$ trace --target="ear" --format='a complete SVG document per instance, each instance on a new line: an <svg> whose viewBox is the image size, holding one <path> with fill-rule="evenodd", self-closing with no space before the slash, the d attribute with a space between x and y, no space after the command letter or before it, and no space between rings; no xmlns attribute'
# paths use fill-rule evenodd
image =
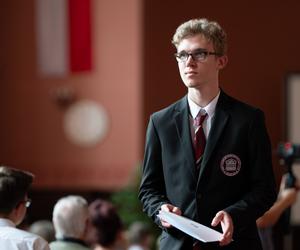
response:
<svg viewBox="0 0 300 250"><path fill-rule="evenodd" d="M227 55L222 55L224 56L221 56L217 58L218 64L217 63L219 71L221 69L222 69L227 65L228 59Z"/></svg>

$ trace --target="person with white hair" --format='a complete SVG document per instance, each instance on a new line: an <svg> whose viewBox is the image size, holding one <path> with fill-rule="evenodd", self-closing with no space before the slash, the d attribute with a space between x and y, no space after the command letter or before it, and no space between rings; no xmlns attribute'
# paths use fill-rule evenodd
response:
<svg viewBox="0 0 300 250"><path fill-rule="evenodd" d="M88 203L83 197L71 195L62 198L55 204L53 212L53 224L55 229L55 233L56 241L50 243L50 250L86 250L90 249L84 241L87 229L88 223Z"/></svg>

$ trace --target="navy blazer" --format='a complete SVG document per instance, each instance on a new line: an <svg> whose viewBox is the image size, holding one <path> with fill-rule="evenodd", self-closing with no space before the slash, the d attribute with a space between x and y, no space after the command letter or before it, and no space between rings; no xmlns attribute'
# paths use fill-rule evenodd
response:
<svg viewBox="0 0 300 250"><path fill-rule="evenodd" d="M160 226L160 220L156 217L162 204L169 203L180 208L185 216L205 225L210 226L212 220L218 211L224 210L231 215L234 226L233 242L220 249L259 250L261 246L256 225L256 219L263 215L272 205L276 199L276 192L272 164L270 142L265 125L263 112L258 109L243 103L227 95L221 91L202 161L199 174L197 175L191 137L187 96L166 108L151 115L147 131L145 151L143 166L143 174L139 194L145 212ZM193 239L177 229L163 229L160 244L160 249L191 249ZM202 243L202 249L219 249L218 243ZM220 227L216 229L221 231Z"/></svg>

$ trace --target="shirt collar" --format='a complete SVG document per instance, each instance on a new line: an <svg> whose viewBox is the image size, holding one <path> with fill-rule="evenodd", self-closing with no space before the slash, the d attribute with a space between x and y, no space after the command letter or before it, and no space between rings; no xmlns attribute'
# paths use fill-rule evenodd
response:
<svg viewBox="0 0 300 250"><path fill-rule="evenodd" d="M216 106L217 103L220 95L220 90L217 95L213 98L213 100L204 107L201 107L194 102L188 97L188 104L190 109L190 113L194 119L195 119L198 114L200 110L204 110L208 115L208 117L212 117L214 115Z"/></svg>
<svg viewBox="0 0 300 250"><path fill-rule="evenodd" d="M72 237L64 237L57 240L60 240L58 241L71 242L76 243L82 245L86 247L88 246L83 240L74 238Z"/></svg>
<svg viewBox="0 0 300 250"><path fill-rule="evenodd" d="M8 219L0 218L0 227L16 227L16 226L12 221Z"/></svg>

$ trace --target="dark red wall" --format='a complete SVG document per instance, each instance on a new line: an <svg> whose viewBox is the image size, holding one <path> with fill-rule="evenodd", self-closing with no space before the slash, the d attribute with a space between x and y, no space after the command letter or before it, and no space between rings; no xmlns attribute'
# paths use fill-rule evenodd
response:
<svg viewBox="0 0 300 250"><path fill-rule="evenodd" d="M114 1L108 0L99 1L95 0L91 1L91 15L93 67L91 71L65 75L60 77L38 75L37 59L36 16L35 0L22 1L11 0L3 2L0 9L0 139L0 163L33 172L36 176L34 188L60 189L103 190L109 191L121 188L128 184L136 173L136 169L139 165L142 153L142 125L141 70L141 62L140 51L141 39L140 0L130 0L118 2L118 9ZM54 93L62 87L67 87L73 90L77 100L87 99L96 102L104 108L109 118L109 129L102 141L94 145L86 147L72 143L64 132L64 121L67 110L60 106L54 97Z"/></svg>
<svg viewBox="0 0 300 250"><path fill-rule="evenodd" d="M288 72L299 70L300 66L299 62L300 52L299 48L300 40L298 12L300 8L300 2L295 1L291 2L277 3L272 1L170 1L150 0L144 2L144 88L145 108L144 117L146 126L149 114L168 105L186 93L186 89L181 82L176 62L173 56L175 49L171 43L171 39L178 25L191 18L205 17L209 19L218 21L228 34L229 48L229 62L226 68L221 72L220 83L222 88L231 95L248 103L261 108L265 112L267 125L274 149L278 142L283 139L284 124L283 103L283 94L284 78ZM278 176L282 170L278 165L278 159L274 156L274 167Z"/></svg>

